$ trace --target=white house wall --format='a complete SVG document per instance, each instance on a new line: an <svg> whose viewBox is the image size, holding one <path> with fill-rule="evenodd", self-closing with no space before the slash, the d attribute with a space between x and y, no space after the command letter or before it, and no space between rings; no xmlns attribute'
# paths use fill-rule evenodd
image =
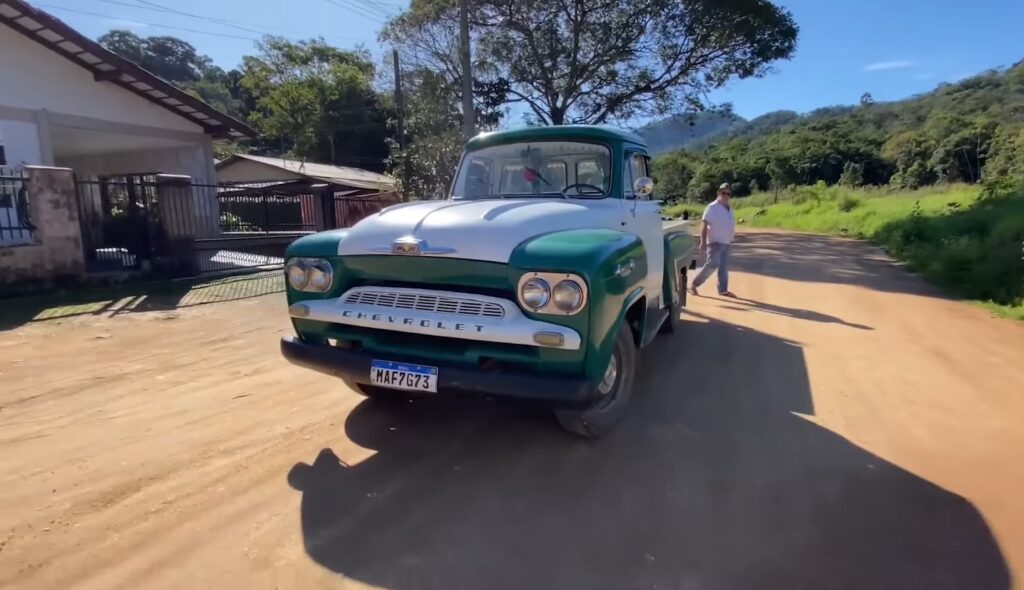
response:
<svg viewBox="0 0 1024 590"><path fill-rule="evenodd" d="M154 127L178 131L202 133L202 128L178 115L108 82L96 82L92 73L41 45L6 27L1 27L0 33L0 77L0 106L33 110L44 109L51 112L92 118L106 121Z"/></svg>
<svg viewBox="0 0 1024 590"><path fill-rule="evenodd" d="M42 163L41 159L38 132L36 124L31 122L7 120L0 118L0 145L4 146L6 166L11 167L18 167L26 165L37 165Z"/></svg>

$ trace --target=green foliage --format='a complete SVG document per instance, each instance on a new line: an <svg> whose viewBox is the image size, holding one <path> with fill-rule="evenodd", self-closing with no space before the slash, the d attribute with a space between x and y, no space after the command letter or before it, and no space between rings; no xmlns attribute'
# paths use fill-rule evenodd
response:
<svg viewBox="0 0 1024 590"><path fill-rule="evenodd" d="M368 53L342 50L330 46L320 39L295 43L279 38L267 37L259 45L261 55L244 57L240 86L255 99L255 109L249 113L249 121L266 136L286 138L295 157L329 163L339 163L339 154L351 154L361 159L377 156L382 162L387 153L386 138L387 115L383 110L380 98L372 87L375 69Z"/></svg>
<svg viewBox="0 0 1024 590"><path fill-rule="evenodd" d="M991 302L990 308L1024 320L1024 185L1004 183L986 196L979 188L960 185L934 187L926 190L893 194L877 189L852 190L841 187L828 187L816 201L796 191L786 193L778 205L765 204L761 197L734 200L736 216L756 226L775 227L865 238L883 246L889 254L903 261L926 278L966 298Z"/></svg>
<svg viewBox="0 0 1024 590"><path fill-rule="evenodd" d="M850 186L891 184L897 188L913 189L939 182L977 182L989 176L1024 175L1024 94L1024 61L1004 71L990 71L955 84L941 85L933 92L900 102L883 103L863 99L859 106L827 107L803 116L790 112L769 113L749 123L735 125L701 151L691 154L696 164L686 192L693 199L708 199L719 182L734 182L734 194L744 195L750 186L768 187L775 195L792 184L812 184L819 181ZM673 178L665 173L660 181L678 187L687 182L686 177Z"/></svg>
<svg viewBox="0 0 1024 590"><path fill-rule="evenodd" d="M143 38L130 31L124 30L112 30L97 39L101 45L166 80L173 83L194 82L200 79L206 70L211 67L212 61L208 57L198 54L194 46L187 42L171 36L158 36Z"/></svg>
<svg viewBox="0 0 1024 590"><path fill-rule="evenodd" d="M441 76L428 70L419 70L407 74L404 79L410 92L410 99L405 108L405 127L409 143L405 149L400 149L396 141L392 140L391 155L388 161L388 172L399 180L403 194L408 199L420 199L441 198L447 193L460 158L463 145L460 113L456 110L447 81Z"/></svg>
<svg viewBox="0 0 1024 590"><path fill-rule="evenodd" d="M708 91L722 87L729 79L762 76L771 62L792 56L798 31L790 13L767 0L708 2L704 0L640 0L633 2L609 2L605 0L568 0L562 3L539 0L475 0L472 9L476 76L482 83L501 84L512 102L524 103L534 121L543 124L600 123L610 119L700 109ZM454 0L414 0L407 12L390 22L382 37L426 58L436 71L448 73L452 86L461 73L454 63L453 31L457 29L458 5Z"/></svg>

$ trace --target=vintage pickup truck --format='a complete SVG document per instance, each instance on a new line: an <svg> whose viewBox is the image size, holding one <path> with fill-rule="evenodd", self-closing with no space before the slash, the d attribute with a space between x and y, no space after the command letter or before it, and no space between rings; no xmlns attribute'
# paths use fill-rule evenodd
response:
<svg viewBox="0 0 1024 590"><path fill-rule="evenodd" d="M314 234L295 241L287 250L286 273L288 309L297 336L281 339L282 354L293 363L339 377L369 397L466 393L539 401L551 405L564 429L589 438L603 435L622 419L631 396L639 352L659 333L677 330L685 297L686 274L696 255L696 242L686 230L665 230L648 169L650 157L640 136L610 127L556 126L480 134L468 142L447 200L414 201L390 207L350 228Z"/></svg>

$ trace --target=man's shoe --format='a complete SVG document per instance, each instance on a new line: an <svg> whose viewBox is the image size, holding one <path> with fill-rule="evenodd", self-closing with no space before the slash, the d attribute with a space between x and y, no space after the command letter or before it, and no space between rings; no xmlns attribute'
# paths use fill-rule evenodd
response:
<svg viewBox="0 0 1024 590"><path fill-rule="evenodd" d="M696 288L696 287L691 286L687 288L687 292L692 295L695 296L699 296L699 294Z"/></svg>
<svg viewBox="0 0 1024 590"><path fill-rule="evenodd" d="M727 291L723 292L718 293L721 297L736 298L738 297L735 294L730 291Z"/></svg>

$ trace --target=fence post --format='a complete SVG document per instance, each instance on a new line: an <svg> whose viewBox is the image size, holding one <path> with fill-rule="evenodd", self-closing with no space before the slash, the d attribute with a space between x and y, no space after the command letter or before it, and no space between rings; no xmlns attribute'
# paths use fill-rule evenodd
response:
<svg viewBox="0 0 1024 590"><path fill-rule="evenodd" d="M33 221L38 229L37 238L42 242L47 253L48 263L55 274L78 278L84 273L84 254L76 190L73 171L66 168L28 166L24 168L27 177L29 202Z"/></svg>
<svg viewBox="0 0 1024 590"><path fill-rule="evenodd" d="M192 194L191 177L184 175L159 174L157 178L157 201L160 221L165 239L165 246L157 253L164 271L175 276L188 276L198 274L199 269L195 245L195 239L200 230L198 226L199 221L196 216L195 203Z"/></svg>
<svg viewBox="0 0 1024 590"><path fill-rule="evenodd" d="M323 222L317 225L316 230L319 231L334 229L338 228L336 213L336 203L333 189L328 187L322 190L319 195L321 200L322 205L321 209L322 211L321 220Z"/></svg>

